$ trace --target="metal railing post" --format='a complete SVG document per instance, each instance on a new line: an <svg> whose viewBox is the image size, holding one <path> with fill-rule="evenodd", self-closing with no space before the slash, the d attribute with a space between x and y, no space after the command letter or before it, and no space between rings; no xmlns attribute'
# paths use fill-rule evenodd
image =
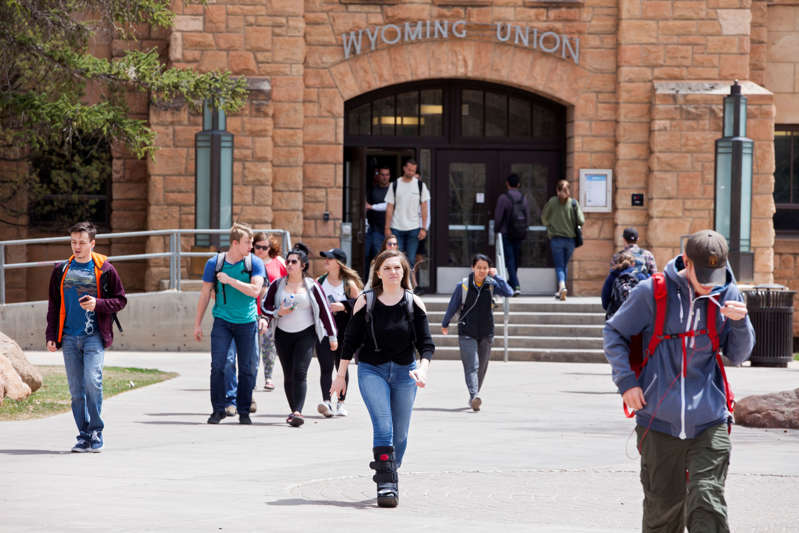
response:
<svg viewBox="0 0 799 533"><path fill-rule="evenodd" d="M5 288L5 246L0 244L0 305L4 305L6 301Z"/></svg>
<svg viewBox="0 0 799 533"><path fill-rule="evenodd" d="M503 297L503 340L504 354L503 358L505 363L509 361L509 316L510 302L507 297ZM496 235L495 249L496 253L496 267L501 275L507 280L508 274L505 259L503 239L501 232Z"/></svg>
<svg viewBox="0 0 799 533"><path fill-rule="evenodd" d="M170 253L169 260L169 289L175 289L176 285L175 267L176 251L176 245L175 241L176 233L172 232L169 236L169 249Z"/></svg>
<svg viewBox="0 0 799 533"><path fill-rule="evenodd" d="M182 275L181 272L182 268L181 263L181 249L182 247L181 234L180 230L176 230L176 252L175 256L176 270L175 272L176 276L176 284L175 289L179 292L181 289L181 279Z"/></svg>

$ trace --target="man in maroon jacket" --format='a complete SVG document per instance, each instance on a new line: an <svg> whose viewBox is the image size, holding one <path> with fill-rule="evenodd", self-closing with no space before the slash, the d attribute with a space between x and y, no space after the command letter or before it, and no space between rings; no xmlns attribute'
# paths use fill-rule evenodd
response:
<svg viewBox="0 0 799 533"><path fill-rule="evenodd" d="M73 452L99 452L104 444L102 434L104 424L100 416L102 404L102 373L105 349L113 343L112 321L119 324L115 313L124 308L127 302L124 289L117 272L104 255L94 253L96 229L91 222L80 222L70 228L72 255L69 259L56 265L50 279L46 337L48 351L54 352L61 346L70 391L72 411L79 433Z"/></svg>

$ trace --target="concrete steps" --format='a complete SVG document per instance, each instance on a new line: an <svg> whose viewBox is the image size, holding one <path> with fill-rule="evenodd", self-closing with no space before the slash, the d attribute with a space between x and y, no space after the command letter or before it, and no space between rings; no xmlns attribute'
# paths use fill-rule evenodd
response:
<svg viewBox="0 0 799 533"><path fill-rule="evenodd" d="M570 298L563 302L547 297L520 297L510 299L510 311L508 321L508 360L521 361L585 362L604 363L602 331L604 326L604 315L599 298ZM449 300L449 295L429 295L423 297L427 310L436 349L435 359L460 359L456 323L451 323L447 337L441 334L441 322ZM503 360L504 314L501 303L494 311L495 338L491 353L491 360Z"/></svg>

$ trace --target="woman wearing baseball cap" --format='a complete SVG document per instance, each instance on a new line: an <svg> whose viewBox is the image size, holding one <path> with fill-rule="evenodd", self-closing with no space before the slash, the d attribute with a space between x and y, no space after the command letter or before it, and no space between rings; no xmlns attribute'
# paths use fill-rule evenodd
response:
<svg viewBox="0 0 799 533"><path fill-rule="evenodd" d="M324 259L325 273L317 279L325 294L336 324L337 331L343 334L350 319L355 300L363 287L360 277L355 271L347 266L347 255L341 248L335 248L319 253ZM326 342L318 342L316 348L317 357L320 367L320 384L322 395L322 401L318 404L317 411L327 418L334 416L347 416L347 411L344 404L346 397L346 391L342 391L337 398L332 398L329 393L331 386L333 372L338 369L340 363L342 346L340 345L333 351ZM345 375L347 385L349 376L348 372Z"/></svg>

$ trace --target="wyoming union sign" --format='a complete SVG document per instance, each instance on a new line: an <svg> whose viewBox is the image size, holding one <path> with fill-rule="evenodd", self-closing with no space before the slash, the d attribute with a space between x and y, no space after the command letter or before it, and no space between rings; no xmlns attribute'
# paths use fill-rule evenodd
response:
<svg viewBox="0 0 799 533"><path fill-rule="evenodd" d="M389 46L404 42L408 43L427 40L464 39L468 36L466 20L449 21L445 20L420 20L401 24L388 24L352 31L342 34L342 42L345 58L360 54L365 51L373 51L381 43ZM560 56L563 60L570 60L579 65L580 42L578 37L572 37L551 31L541 31L535 28L507 23L495 23L495 37L497 41Z"/></svg>

